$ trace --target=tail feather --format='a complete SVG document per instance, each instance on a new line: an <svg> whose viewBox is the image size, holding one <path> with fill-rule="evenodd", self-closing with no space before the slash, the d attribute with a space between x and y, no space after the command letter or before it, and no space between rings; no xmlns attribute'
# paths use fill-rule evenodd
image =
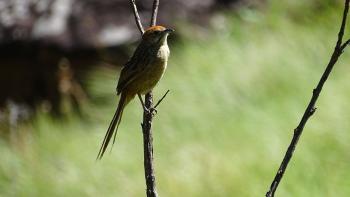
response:
<svg viewBox="0 0 350 197"><path fill-rule="evenodd" d="M119 128L119 125L121 121L124 109L124 108L126 104L124 104L124 106L121 111L120 114L116 127L115 131L117 132L114 132L113 141L111 149L112 149L113 146L115 142L118 128Z"/></svg>
<svg viewBox="0 0 350 197"><path fill-rule="evenodd" d="M97 159L101 159L103 156L106 150L113 135L114 133L114 138L113 143L114 145L115 138L121 119L124 108L128 102L128 100L125 94L122 93L121 95L117 109L110 124L105 136L102 144L98 154Z"/></svg>

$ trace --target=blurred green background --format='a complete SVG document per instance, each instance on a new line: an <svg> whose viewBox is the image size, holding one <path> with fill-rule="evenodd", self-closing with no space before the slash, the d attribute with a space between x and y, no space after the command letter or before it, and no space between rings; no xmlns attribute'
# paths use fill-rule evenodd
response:
<svg viewBox="0 0 350 197"><path fill-rule="evenodd" d="M205 197L218 196L264 196L269 187L292 136L293 130L298 123L311 96L312 90L317 83L330 57L337 38L343 7L343 1L271 1L255 8L243 7L234 11L220 11L213 16L205 30L195 27L186 21L178 22L176 31L182 36L170 38L171 55L168 70L158 87L154 91L156 99L161 97L167 89L171 91L159 108L154 120L154 147L157 188L160 196L174 197L183 196ZM141 108L138 100L132 101L125 111L113 150L99 162L95 161L99 147L119 99L114 93L119 67L95 66L85 77L83 81L91 98L82 107L82 116L72 112L66 113L63 118L56 118L43 110L38 110L35 117L20 124L9 134L2 134L0 141L0 196L145 196L142 135L140 125L142 118ZM294 156L277 191L276 196L290 197L329 196L350 196L350 164L350 114L349 51L345 51L326 84L320 97L315 115L310 119L300 140Z"/></svg>

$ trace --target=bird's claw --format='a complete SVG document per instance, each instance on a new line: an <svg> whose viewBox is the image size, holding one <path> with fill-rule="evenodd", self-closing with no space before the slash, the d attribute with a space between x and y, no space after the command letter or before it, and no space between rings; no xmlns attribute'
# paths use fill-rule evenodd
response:
<svg viewBox="0 0 350 197"><path fill-rule="evenodd" d="M153 115L157 114L157 109L152 107L150 110L152 114Z"/></svg>
<svg viewBox="0 0 350 197"><path fill-rule="evenodd" d="M146 113L154 115L157 114L157 109L153 108L154 107L148 108L146 108L145 106L144 111L146 111Z"/></svg>

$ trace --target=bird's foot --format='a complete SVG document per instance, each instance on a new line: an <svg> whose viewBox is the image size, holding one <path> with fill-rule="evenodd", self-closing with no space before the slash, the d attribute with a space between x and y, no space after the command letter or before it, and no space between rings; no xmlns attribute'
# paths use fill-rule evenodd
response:
<svg viewBox="0 0 350 197"><path fill-rule="evenodd" d="M151 108L150 109L150 110L152 114L153 115L157 114L157 109L153 107Z"/></svg>
<svg viewBox="0 0 350 197"><path fill-rule="evenodd" d="M150 108L148 108L144 107L144 111L146 111L146 113L154 115L157 114L157 109L152 107Z"/></svg>

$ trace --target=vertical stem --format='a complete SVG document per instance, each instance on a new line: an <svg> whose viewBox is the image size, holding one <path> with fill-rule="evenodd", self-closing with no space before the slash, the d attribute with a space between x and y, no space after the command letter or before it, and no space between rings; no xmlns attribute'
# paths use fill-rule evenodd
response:
<svg viewBox="0 0 350 197"><path fill-rule="evenodd" d="M144 167L146 184L147 188L146 191L147 197L157 197L155 178L154 168L153 163L153 143L152 128L153 114L151 110L153 107L153 96L151 91L145 95L145 107L151 111L144 110L143 115L143 123L141 123L143 135L144 151ZM135 0L130 0L131 6L132 6L136 24L142 36L144 30L138 12ZM153 5L152 15L151 19L150 26L156 25L156 22L159 4L159 0L154 0Z"/></svg>
<svg viewBox="0 0 350 197"><path fill-rule="evenodd" d="M145 178L147 187L146 194L147 192L147 197L157 197L155 178L153 162L153 145L152 126L153 114L146 111L144 111L143 118L142 128L143 132L144 154L144 160ZM150 92L145 95L145 105L147 109L151 109L153 106L153 97L152 92Z"/></svg>
<svg viewBox="0 0 350 197"><path fill-rule="evenodd" d="M145 176L147 188L147 197L157 197L158 195L156 191L156 184L154 171L153 160L153 143L152 128L152 124L153 116L152 111L144 111L143 118L142 129L143 129L144 151L144 160ZM159 0L154 0L153 5L152 15L151 19L150 26L152 26L156 25L157 16L159 4ZM145 95L145 104L146 108L151 110L153 106L153 94L151 90L150 92Z"/></svg>

